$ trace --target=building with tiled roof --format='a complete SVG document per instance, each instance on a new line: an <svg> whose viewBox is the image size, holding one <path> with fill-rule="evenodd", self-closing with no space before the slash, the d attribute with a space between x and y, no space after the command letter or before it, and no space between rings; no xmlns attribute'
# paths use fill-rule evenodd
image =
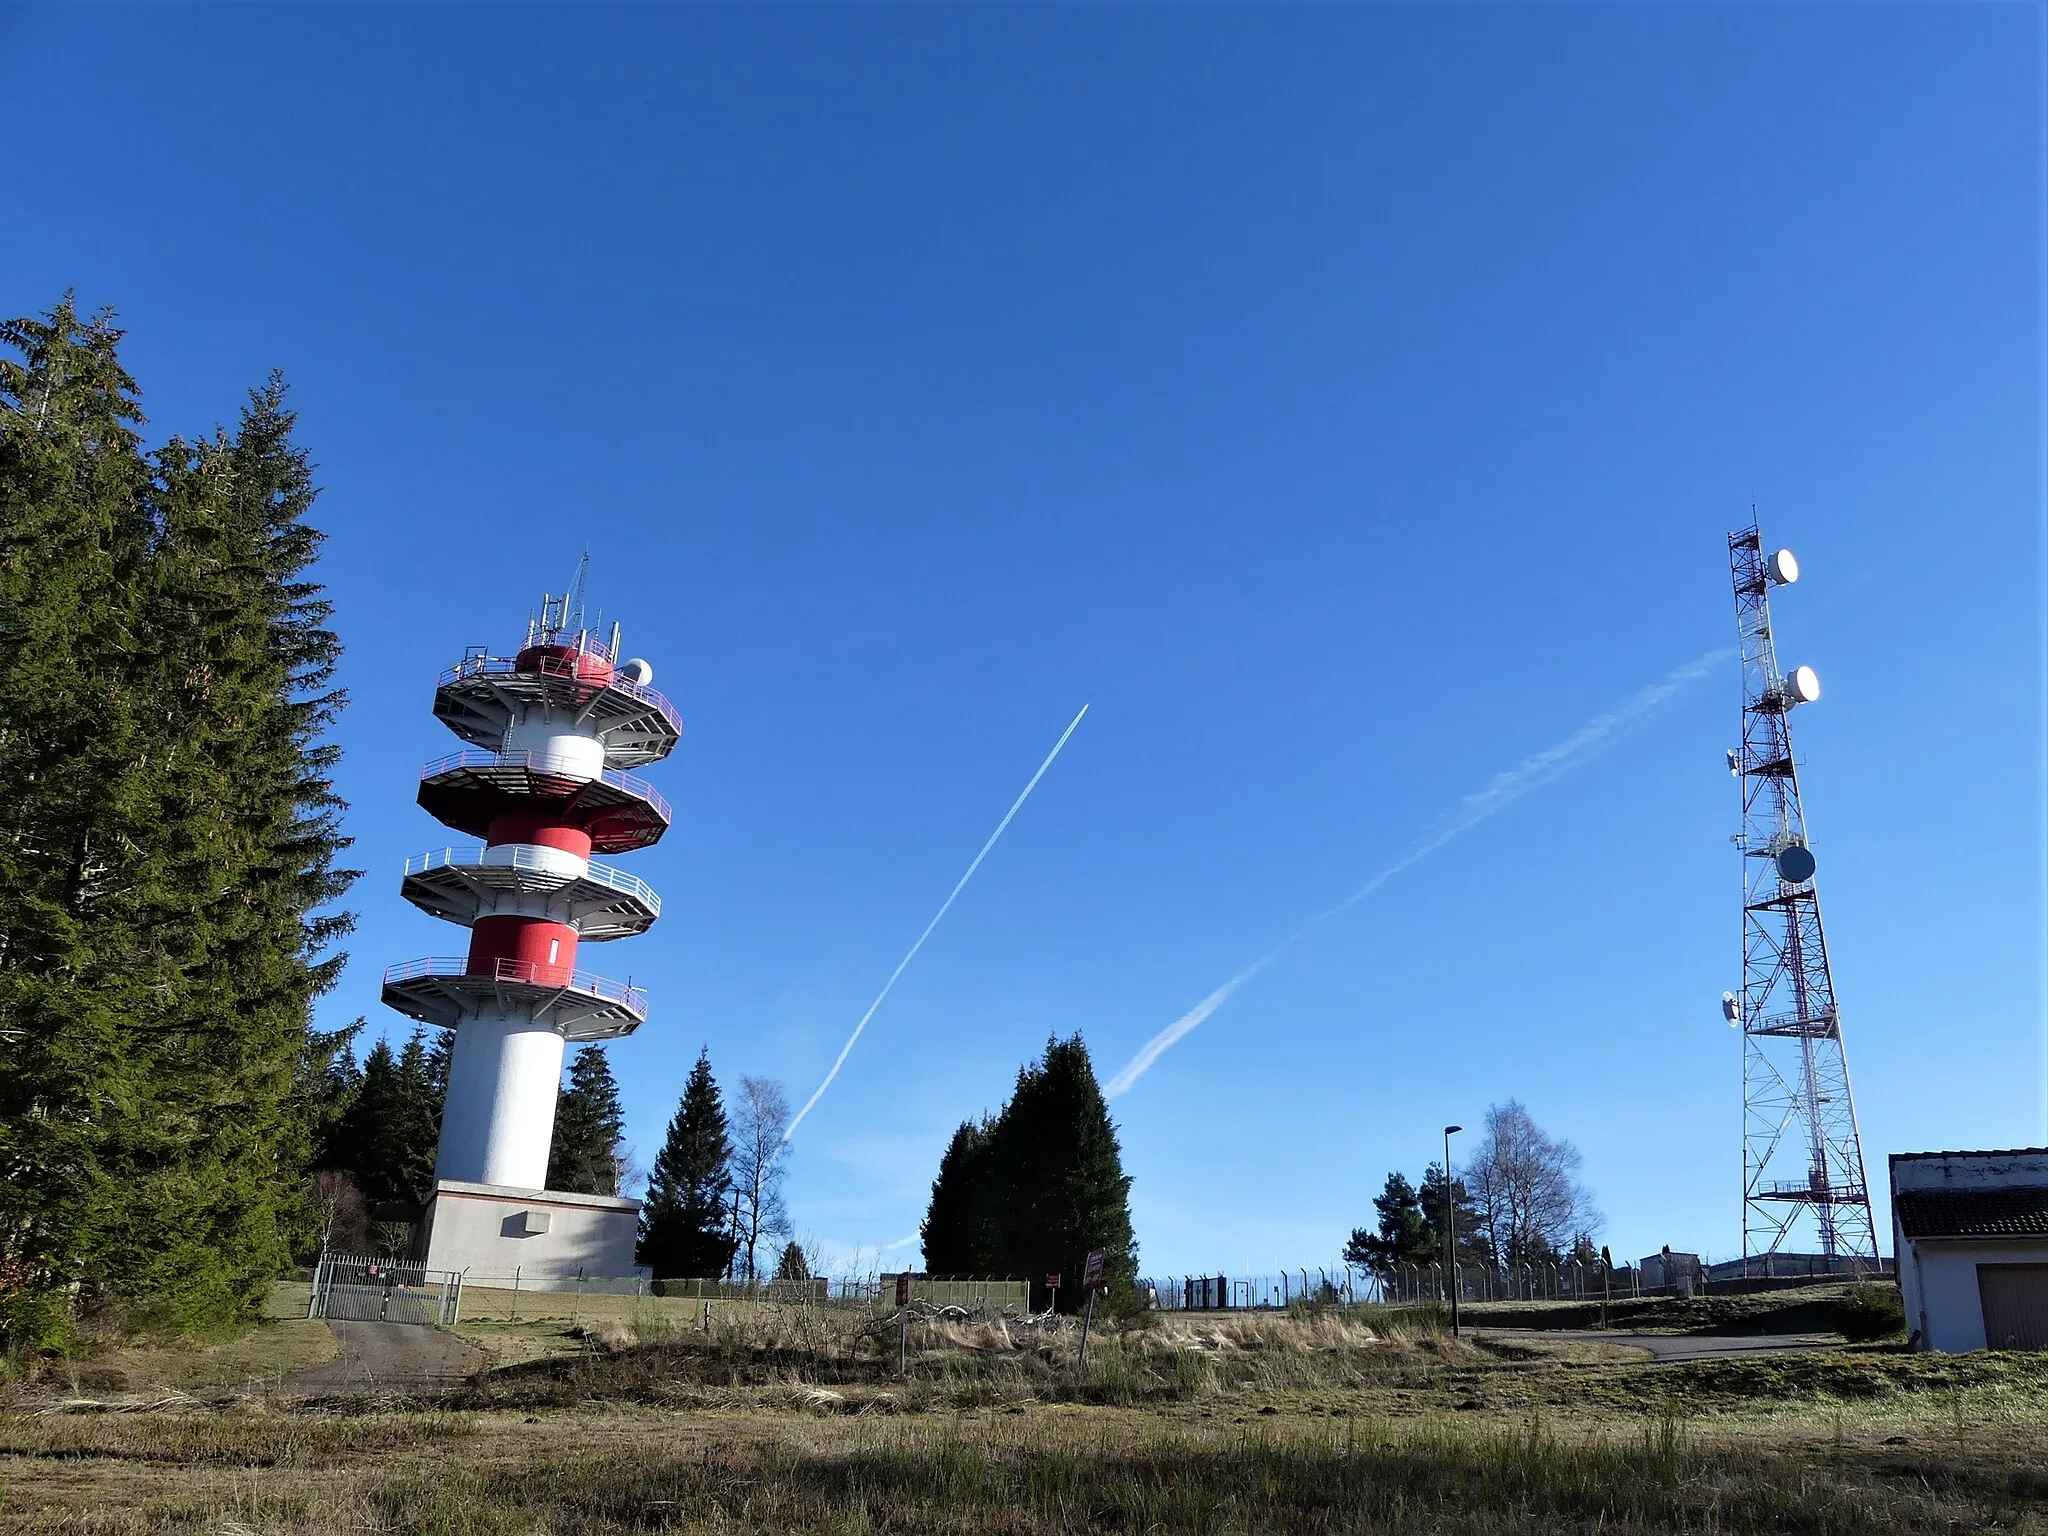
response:
<svg viewBox="0 0 2048 1536"><path fill-rule="evenodd" d="M1896 1154L1890 1158L1897 1268L1909 1326L1920 1348L1952 1352L1991 1348L2048 1349L2048 1147L1987 1151L1954 1151Z"/></svg>

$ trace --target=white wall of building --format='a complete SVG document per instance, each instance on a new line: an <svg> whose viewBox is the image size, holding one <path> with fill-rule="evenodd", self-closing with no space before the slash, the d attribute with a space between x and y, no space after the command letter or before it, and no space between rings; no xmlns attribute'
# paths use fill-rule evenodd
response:
<svg viewBox="0 0 2048 1536"><path fill-rule="evenodd" d="M640 1204L623 1198L495 1187L469 1182L440 1180L427 1210L426 1267L467 1271L472 1283L491 1283L519 1274L525 1279L627 1277L647 1273L633 1263Z"/></svg>
<svg viewBox="0 0 2048 1536"><path fill-rule="evenodd" d="M1929 1239L1907 1244L1916 1251L1912 1264L1900 1262L1901 1282L1909 1328L1921 1331L1921 1348L1952 1353L1986 1349L1987 1343L1977 1268L1979 1264L2048 1264L2048 1241L2026 1239L2004 1242Z"/></svg>

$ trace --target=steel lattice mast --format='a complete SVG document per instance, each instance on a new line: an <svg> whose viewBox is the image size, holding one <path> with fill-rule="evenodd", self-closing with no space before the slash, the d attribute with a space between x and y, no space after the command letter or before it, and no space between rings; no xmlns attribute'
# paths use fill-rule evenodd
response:
<svg viewBox="0 0 2048 1536"><path fill-rule="evenodd" d="M1744 689L1742 746L1729 763L1742 782L1743 828L1736 840L1743 857L1743 987L1740 997L1724 998L1725 1011L1743 1032L1744 1126L1744 1261L1780 1252L1803 1212L1813 1214L1821 1253L1832 1259L1876 1261L1877 1251L1864 1163L1807 837L1789 725L1790 711L1819 697L1819 680L1807 666L1783 674L1778 667L1769 608L1769 589L1797 580L1798 566L1786 550L1766 556L1755 522L1729 536L1730 561L1741 646Z"/></svg>

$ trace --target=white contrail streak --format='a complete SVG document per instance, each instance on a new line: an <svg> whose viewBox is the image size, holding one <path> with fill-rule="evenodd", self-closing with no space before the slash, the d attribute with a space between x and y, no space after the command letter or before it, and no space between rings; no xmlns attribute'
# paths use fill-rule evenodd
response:
<svg viewBox="0 0 2048 1536"><path fill-rule="evenodd" d="M879 993L859 1020L823 1081L790 1123L780 1140L785 1146L803 1120L831 1086L858 1039L895 984L938 925L1078 727L1090 707L1084 704L1029 780L931 920L886 981Z"/></svg>
<svg viewBox="0 0 2048 1536"><path fill-rule="evenodd" d="M1262 957L1230 979L1178 1019L1151 1038L1103 1090L1112 1099L1127 1091L1165 1052L1220 1008L1238 988L1264 969L1313 928L1362 901L1400 873L1500 811L1529 791L1576 767L1667 700L1729 657L1730 651L1718 648L1674 669L1662 679L1643 688L1612 709L1590 719L1572 735L1499 774L1439 819L1407 852L1337 904L1308 919Z"/></svg>

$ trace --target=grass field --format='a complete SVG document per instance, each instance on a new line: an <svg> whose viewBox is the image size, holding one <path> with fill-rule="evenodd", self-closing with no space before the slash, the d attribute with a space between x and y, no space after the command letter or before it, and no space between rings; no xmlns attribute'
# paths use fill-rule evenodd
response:
<svg viewBox="0 0 2048 1536"><path fill-rule="evenodd" d="M80 1532L964 1532L1529 1532L2045 1532L2048 1522L2048 1356L1919 1357L1882 1344L1663 1366L1611 1345L1557 1339L1506 1351L1448 1338L1431 1316L1171 1318L1095 1338L1087 1371L1075 1368L1073 1329L938 1323L912 1330L909 1380L896 1378L896 1341L843 1314L755 1311L680 1330L658 1312L569 1330L522 1322L509 1362L435 1402L291 1400L257 1384L170 1412L54 1412L24 1397L0 1415L0 1530Z"/></svg>

